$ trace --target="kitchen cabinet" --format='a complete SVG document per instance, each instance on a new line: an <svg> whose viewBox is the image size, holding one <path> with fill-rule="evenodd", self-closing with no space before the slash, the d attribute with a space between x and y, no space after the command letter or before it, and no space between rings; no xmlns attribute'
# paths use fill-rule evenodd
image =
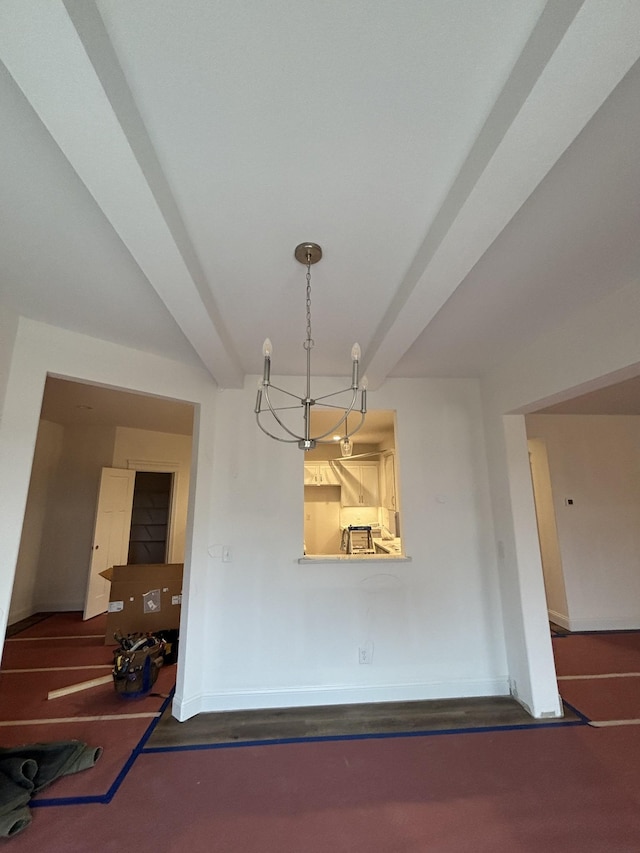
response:
<svg viewBox="0 0 640 853"><path fill-rule="evenodd" d="M382 506L389 510L394 511L398 510L397 503L396 474L395 467L395 453L391 451L383 455L381 484L382 486Z"/></svg>
<svg viewBox="0 0 640 853"><path fill-rule="evenodd" d="M396 538L389 540L374 539L373 542L375 550L375 553L379 554L396 555L402 555L401 539L397 537Z"/></svg>
<svg viewBox="0 0 640 853"><path fill-rule="evenodd" d="M350 506L379 506L379 465L373 462L365 463L356 463L340 462L341 505L345 507Z"/></svg>
<svg viewBox="0 0 640 853"><path fill-rule="evenodd" d="M339 476L334 467L329 462L310 463L304 462L304 486L323 486L330 485L335 486L341 484Z"/></svg>

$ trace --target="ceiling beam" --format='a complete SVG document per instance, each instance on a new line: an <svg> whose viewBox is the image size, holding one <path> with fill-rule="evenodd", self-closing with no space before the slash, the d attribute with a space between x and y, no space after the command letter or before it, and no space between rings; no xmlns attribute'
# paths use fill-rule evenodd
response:
<svg viewBox="0 0 640 853"><path fill-rule="evenodd" d="M363 360L372 388L379 386L457 288L640 56L640 4L633 0L610 4L594 0L549 0L507 82L431 226L389 308L368 346Z"/></svg>
<svg viewBox="0 0 640 853"><path fill-rule="evenodd" d="M8 0L0 6L0 58L31 105L217 383L226 388L242 386L243 373L196 254L96 7L90 0Z"/></svg>

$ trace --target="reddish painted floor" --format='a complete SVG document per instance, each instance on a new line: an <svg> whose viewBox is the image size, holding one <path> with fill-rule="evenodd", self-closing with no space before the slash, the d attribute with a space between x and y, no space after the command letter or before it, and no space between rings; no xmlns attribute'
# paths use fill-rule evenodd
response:
<svg viewBox="0 0 640 853"><path fill-rule="evenodd" d="M640 632L625 632L621 633L580 634L552 639L557 675L598 674L616 672L640 672Z"/></svg>
<svg viewBox="0 0 640 853"><path fill-rule="evenodd" d="M175 666L161 669L151 695L130 701L117 695L111 682L60 698L47 699L49 691L110 674L113 661L113 647L104 644L105 615L83 622L79 613L54 614L17 634L6 642L0 678L0 723L16 721L16 725L0 725L0 745L5 746L73 739L103 748L103 754L95 766L84 773L59 779L35 798L41 801L53 798L106 796L172 690L175 682ZM92 665L97 663L103 666L86 669L55 669L46 671L46 667L64 667ZM29 721L65 719L70 718L69 722L49 722L40 725ZM140 719L124 719L121 715L144 714ZM97 716L107 716L107 721L86 719ZM6 671L14 669L33 670L25 672Z"/></svg>
<svg viewBox="0 0 640 853"><path fill-rule="evenodd" d="M588 726L377 740L361 740L236 748L140 755L110 806L34 809L33 825L10 842L12 850L117 853L130 850L140 853L335 853L533 853L555 849L568 853L636 853L640 848L640 729L594 729Z"/></svg>
<svg viewBox="0 0 640 853"><path fill-rule="evenodd" d="M589 680L562 681L559 685L562 697L572 706L576 708L592 721L625 720L640 720L640 676L630 678L609 678Z"/></svg>
<svg viewBox="0 0 640 853"><path fill-rule="evenodd" d="M640 853L640 725L598 729L587 725L379 739L327 741L138 754L110 804L33 807L33 823L20 835L7 842L13 851L152 853L392 853L540 853L555 849L567 853ZM637 671L638 635L634 634L575 636L554 640L560 673L571 675ZM562 696L593 719L620 719L635 712L638 678L559 681ZM121 745L138 736L132 725L117 749L114 722L87 724L85 739L74 729L55 728L55 736L74 736L92 743L92 733L105 739L104 764L54 783L42 797L79 796L104 787L126 757ZM10 736L29 740L28 729L14 728Z"/></svg>

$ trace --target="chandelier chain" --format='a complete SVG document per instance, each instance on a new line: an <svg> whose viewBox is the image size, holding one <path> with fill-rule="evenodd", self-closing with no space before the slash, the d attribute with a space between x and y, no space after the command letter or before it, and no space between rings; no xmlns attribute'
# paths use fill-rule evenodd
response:
<svg viewBox="0 0 640 853"><path fill-rule="evenodd" d="M310 272L311 264L310 257L308 256L306 279L306 333L307 337L304 346L306 350L310 349L314 346L314 342L311 336L311 271Z"/></svg>

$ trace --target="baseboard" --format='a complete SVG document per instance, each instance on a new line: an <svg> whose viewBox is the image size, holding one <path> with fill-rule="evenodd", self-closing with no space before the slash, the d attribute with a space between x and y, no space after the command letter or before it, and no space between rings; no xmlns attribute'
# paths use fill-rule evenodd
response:
<svg viewBox="0 0 640 853"><path fill-rule="evenodd" d="M10 626L16 623L28 618L41 611L37 608L31 606L25 607L19 610L9 612L7 624Z"/></svg>
<svg viewBox="0 0 640 853"><path fill-rule="evenodd" d="M537 711L521 698L519 694L516 681L513 679L509 679L510 693L513 699L534 719L555 719L564 717L564 710L561 696L557 694L557 708L549 710Z"/></svg>
<svg viewBox="0 0 640 853"><path fill-rule="evenodd" d="M590 631L640 630L640 615L633 615L621 618L617 617L605 618L599 617L571 618L565 614L549 609L548 614L549 621L571 632Z"/></svg>
<svg viewBox="0 0 640 853"><path fill-rule="evenodd" d="M65 600L53 601L48 598L46 602L37 603L33 612L75 612L84 611L84 602L79 602L76 600Z"/></svg>
<svg viewBox="0 0 640 853"><path fill-rule="evenodd" d="M568 615L559 613L559 612L549 609L548 612L548 617L549 621L567 630L571 630L570 627L570 620Z"/></svg>
<svg viewBox="0 0 640 853"><path fill-rule="evenodd" d="M509 695L508 678L477 680L462 680L451 682L342 686L328 686L297 688L293 687L256 690L227 690L201 694L192 698L175 697L172 711L178 720L184 721L195 714L225 711L308 706L352 704L378 702L410 701L487 696Z"/></svg>
<svg viewBox="0 0 640 853"><path fill-rule="evenodd" d="M176 693L172 703L172 715L180 722L184 722L194 716L207 710L203 706L203 699L202 694L186 699Z"/></svg>
<svg viewBox="0 0 640 853"><path fill-rule="evenodd" d="M578 619L570 619L568 629L573 632L588 631L601 631L640 630L640 615L629 615L631 616L621 618L617 617L613 618L587 617Z"/></svg>

